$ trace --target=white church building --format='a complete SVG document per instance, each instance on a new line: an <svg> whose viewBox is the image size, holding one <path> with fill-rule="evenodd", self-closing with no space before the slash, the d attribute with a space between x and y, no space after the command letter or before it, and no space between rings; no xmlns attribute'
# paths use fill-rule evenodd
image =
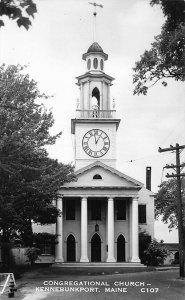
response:
<svg viewBox="0 0 185 300"><path fill-rule="evenodd" d="M104 66L108 56L103 50L98 43L94 42L82 57L86 65L86 72L77 78L77 84L80 89L80 97L77 105L76 114L76 118L71 120L71 132L74 137L75 165L75 172L77 180L63 185L60 190L60 197L56 202L57 208L61 210L62 214L58 217L56 226L47 226L47 231L51 233L56 233L58 238L55 251L55 263L81 262L82 263L101 262L114 263L118 262L135 263L140 264L138 247L139 239L139 231L146 231L153 239L154 233L154 194L140 182L122 173L116 169L116 134L119 127L120 119L116 118L115 104L110 101L110 89L112 85L113 78L104 72Z"/></svg>

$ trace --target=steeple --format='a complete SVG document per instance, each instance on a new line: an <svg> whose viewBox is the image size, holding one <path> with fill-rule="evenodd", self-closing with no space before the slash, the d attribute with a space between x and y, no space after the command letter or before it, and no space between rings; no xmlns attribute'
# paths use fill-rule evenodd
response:
<svg viewBox="0 0 185 300"><path fill-rule="evenodd" d="M101 118L112 118L114 112L112 109L112 104L110 100L110 87L114 78L108 75L104 72L104 68L105 62L108 58L108 56L103 50L101 46L96 42L95 42L88 48L87 52L82 55L82 59L86 61L86 70L85 74L77 77L77 84L80 88L80 100L78 104L77 114L77 118L79 117L90 118L94 116L94 111L96 108L96 117Z"/></svg>
<svg viewBox="0 0 185 300"><path fill-rule="evenodd" d="M108 58L108 56L97 42L94 42L82 56L82 58L86 64L86 71L84 74L77 77L77 84L80 89L80 97L77 102L76 118L71 120L71 131L75 138L74 148L75 152L75 165L76 169L83 167L97 160L101 161L112 167L116 167L116 132L119 126L120 120L115 118L115 101L110 101L110 88L114 79L114 78L104 72L104 66L105 62Z"/></svg>

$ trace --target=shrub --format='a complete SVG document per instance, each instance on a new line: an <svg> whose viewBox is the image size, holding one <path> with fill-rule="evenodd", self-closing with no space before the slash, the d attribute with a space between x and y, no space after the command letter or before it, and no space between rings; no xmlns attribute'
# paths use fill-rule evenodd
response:
<svg viewBox="0 0 185 300"><path fill-rule="evenodd" d="M34 233L33 236L33 242L35 247L40 249L42 253L42 249L44 245L47 245L51 247L51 254L54 255L55 251L55 246L57 243L56 239L57 235L48 233L46 232L43 232L39 233Z"/></svg>
<svg viewBox="0 0 185 300"><path fill-rule="evenodd" d="M168 250L163 244L163 242L160 242L160 243L155 240L152 240L152 241L149 245L148 249L144 251L144 263L149 266L156 266L160 265L164 263L164 259L169 255L169 251Z"/></svg>
<svg viewBox="0 0 185 300"><path fill-rule="evenodd" d="M148 248L148 247L151 242L151 236L145 231L143 231L139 233L139 257L141 261L141 263L145 264L145 252Z"/></svg>
<svg viewBox="0 0 185 300"><path fill-rule="evenodd" d="M26 254L27 257L29 262L30 262L31 265L33 265L36 260L37 260L40 253L40 249L33 247L31 247L27 249L25 254Z"/></svg>

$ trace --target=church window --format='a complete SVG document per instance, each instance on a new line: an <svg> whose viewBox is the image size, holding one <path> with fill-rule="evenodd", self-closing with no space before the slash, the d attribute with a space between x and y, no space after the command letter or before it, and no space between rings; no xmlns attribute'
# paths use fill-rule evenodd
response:
<svg viewBox="0 0 185 300"><path fill-rule="evenodd" d="M101 175L97 174L93 176L93 179L96 179L94 180L98 179L102 179Z"/></svg>
<svg viewBox="0 0 185 300"><path fill-rule="evenodd" d="M125 201L117 200L116 203L116 219L119 220L126 220L126 203Z"/></svg>
<svg viewBox="0 0 185 300"><path fill-rule="evenodd" d="M139 224L146 224L146 205L144 204L145 205L141 204L143 205L138 205L138 220Z"/></svg>
<svg viewBox="0 0 185 300"><path fill-rule="evenodd" d="M47 243L43 244L41 246L41 255L51 255L51 244Z"/></svg>
<svg viewBox="0 0 185 300"><path fill-rule="evenodd" d="M101 202L97 200L92 200L91 203L91 220L101 220Z"/></svg>
<svg viewBox="0 0 185 300"><path fill-rule="evenodd" d="M66 220L75 220L75 200L69 199L67 199L66 204Z"/></svg>
<svg viewBox="0 0 185 300"><path fill-rule="evenodd" d="M98 59L96 58L94 58L93 63L94 69L97 69L98 67Z"/></svg>
<svg viewBox="0 0 185 300"><path fill-rule="evenodd" d="M89 70L91 67L91 61L92 60L88 59L87 64L87 69Z"/></svg>
<svg viewBox="0 0 185 300"><path fill-rule="evenodd" d="M104 62L102 58L101 60L100 63L100 67L102 71L104 67Z"/></svg>
<svg viewBox="0 0 185 300"><path fill-rule="evenodd" d="M100 106L100 93L98 88L96 87L95 87L92 92L92 98L95 98L94 101L96 100L96 104L95 102L93 103L91 103L96 105L99 110Z"/></svg>

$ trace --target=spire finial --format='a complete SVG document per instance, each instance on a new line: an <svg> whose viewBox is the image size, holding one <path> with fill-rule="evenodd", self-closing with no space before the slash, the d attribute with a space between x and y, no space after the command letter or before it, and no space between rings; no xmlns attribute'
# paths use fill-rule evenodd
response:
<svg viewBox="0 0 185 300"><path fill-rule="evenodd" d="M95 2L91 3L93 2L90 2L88 3L94 6L94 10L93 15L94 16L93 19L93 42L95 42L96 34L96 15L97 17L96 7L104 8L103 7L103 5L99 4L98 4Z"/></svg>

